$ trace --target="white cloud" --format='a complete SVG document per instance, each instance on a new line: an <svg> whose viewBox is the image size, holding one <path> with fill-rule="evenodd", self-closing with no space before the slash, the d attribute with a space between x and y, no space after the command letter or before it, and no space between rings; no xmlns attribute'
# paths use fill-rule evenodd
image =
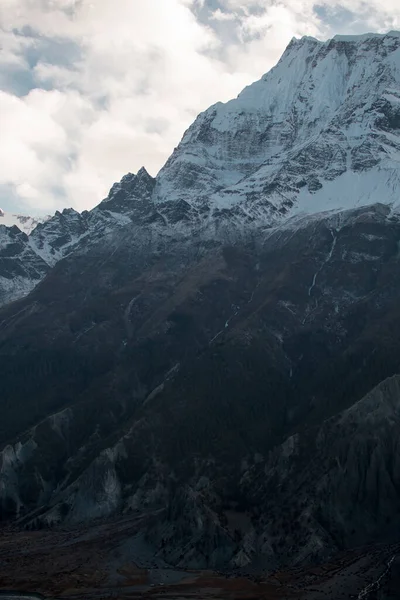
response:
<svg viewBox="0 0 400 600"><path fill-rule="evenodd" d="M238 17L237 16L235 12L223 12L219 7L217 10L213 11L210 18L211 20L222 21L230 21L234 20Z"/></svg>
<svg viewBox="0 0 400 600"><path fill-rule="evenodd" d="M27 209L51 210L67 204L82 209L91 207L105 196L112 183L128 171L135 171L144 164L153 175L157 172L197 113L216 101L232 98L246 85L273 66L292 36L310 35L325 38L334 33L330 23L343 8L332 0L321 0L318 4L324 7L326 18L315 10L315 0L220 0L220 9L210 5L207 13L207 0L0 0L0 74L2 66L28 71L37 88L19 99L6 89L0 93L0 185L11 187ZM397 0L347 0L346 9L356 12L350 32L364 29L385 30L399 26L400 8ZM67 41L78 50L73 61L60 61L39 52L43 39L55 42ZM28 66L28 57L36 57Z"/></svg>

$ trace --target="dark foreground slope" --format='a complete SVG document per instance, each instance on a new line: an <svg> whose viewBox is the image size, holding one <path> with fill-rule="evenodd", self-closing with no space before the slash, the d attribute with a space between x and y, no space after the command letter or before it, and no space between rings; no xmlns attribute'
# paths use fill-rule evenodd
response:
<svg viewBox="0 0 400 600"><path fill-rule="evenodd" d="M400 470L398 461L400 345L399 274L400 221L387 206L379 205L289 222L277 229L230 230L217 242L198 235L154 236L145 224L134 236L129 226L83 253L64 258L28 297L3 309L0 315L1 407L0 440L0 486L2 517L23 527L70 527L131 514L141 522L132 539L169 564L192 568L265 569L322 561L341 550L375 542L396 542L399 523Z"/></svg>

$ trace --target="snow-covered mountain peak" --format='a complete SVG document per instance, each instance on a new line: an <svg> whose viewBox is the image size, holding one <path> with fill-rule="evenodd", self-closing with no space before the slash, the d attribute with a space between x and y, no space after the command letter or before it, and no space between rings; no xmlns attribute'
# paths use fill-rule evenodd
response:
<svg viewBox="0 0 400 600"><path fill-rule="evenodd" d="M153 179L144 166L142 166L139 170L137 174L138 179L139 178L148 179Z"/></svg>
<svg viewBox="0 0 400 600"><path fill-rule="evenodd" d="M358 43L363 42L367 40L382 40L385 38L400 38L400 31L392 30L386 33L379 33L369 32L364 34L352 35L347 35L339 34L335 35L332 39L336 41L345 42L349 42Z"/></svg>
<svg viewBox="0 0 400 600"><path fill-rule="evenodd" d="M79 214L78 211L77 211L71 207L72 208L65 208L61 211L58 210L54 213L59 217L63 217L61 216L68 217L75 216Z"/></svg>
<svg viewBox="0 0 400 600"><path fill-rule="evenodd" d="M321 207L326 208L325 192L330 182L346 174L346 181L355 192L352 200L355 206L363 200L352 180L361 172L376 169L380 172L373 180L380 181L379 190L386 189L387 202L397 201L395 187L385 182L397 180L400 146L400 33L390 32L384 35L338 36L323 43L311 37L292 40L277 65L258 81L244 89L237 98L225 103L217 103L201 114L186 132L180 144L158 175L155 194L156 202L183 200L206 215L205 206L212 212L226 210L245 220L261 219L269 225L291 212L301 193L303 205L316 204L315 195L321 197ZM330 191L330 208L341 208L341 193L332 201Z"/></svg>
<svg viewBox="0 0 400 600"><path fill-rule="evenodd" d="M16 214L10 213L0 209L0 225L5 225L6 227L10 227L17 226L23 233L30 234L36 226L40 223L44 222L50 218L50 215L42 216L32 216Z"/></svg>
<svg viewBox="0 0 400 600"><path fill-rule="evenodd" d="M311 36L293 37L287 46L286 51L296 46L308 44L312 46L318 45L320 46L331 45L337 42L342 42L354 44L359 44L370 41L380 42L384 42L388 43L388 40L393 39L400 38L400 31L392 30L386 33L381 33L369 32L362 34L338 34L327 40L323 41Z"/></svg>
<svg viewBox="0 0 400 600"><path fill-rule="evenodd" d="M121 181L114 184L111 188L107 198L99 205L99 209L104 209L118 213L122 213L129 215L132 211L136 211L140 207L146 207L151 200L155 184L155 179L151 177L143 166L137 174L129 173L122 177Z"/></svg>

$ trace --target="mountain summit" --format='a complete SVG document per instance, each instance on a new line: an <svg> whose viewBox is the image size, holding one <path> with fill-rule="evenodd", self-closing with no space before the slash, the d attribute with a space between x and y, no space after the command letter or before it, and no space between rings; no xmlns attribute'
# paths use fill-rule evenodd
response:
<svg viewBox="0 0 400 600"><path fill-rule="evenodd" d="M338 36L326 42L307 37L292 40L277 65L259 81L248 87L235 99L225 104L218 103L200 115L185 134L180 144L157 177L156 201L182 199L197 208L205 206L212 213L224 208L246 220L261 219L268 225L296 211L316 212L329 209L348 208L374 201L376 197L388 203L397 202L400 107L400 33L391 32L386 35Z"/></svg>

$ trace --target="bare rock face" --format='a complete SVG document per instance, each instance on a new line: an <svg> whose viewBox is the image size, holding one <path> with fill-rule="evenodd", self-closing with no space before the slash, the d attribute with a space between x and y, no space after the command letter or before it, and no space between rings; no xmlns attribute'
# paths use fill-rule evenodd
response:
<svg viewBox="0 0 400 600"><path fill-rule="evenodd" d="M139 540L150 556L180 567L262 570L326 560L338 551L379 541L395 543L399 521L398 409L400 357L398 163L399 33L382 36L338 37L324 44L309 38L292 41L276 68L229 103L216 105L198 117L155 180L144 169L124 177L94 210L80 214L68 208L36 227L29 237L17 229L0 228L0 277L15 288L0 297L1 418L0 423L0 502L2 519L26 528L91 525L131 514L140 525ZM25 278L21 292L18 277Z"/></svg>

